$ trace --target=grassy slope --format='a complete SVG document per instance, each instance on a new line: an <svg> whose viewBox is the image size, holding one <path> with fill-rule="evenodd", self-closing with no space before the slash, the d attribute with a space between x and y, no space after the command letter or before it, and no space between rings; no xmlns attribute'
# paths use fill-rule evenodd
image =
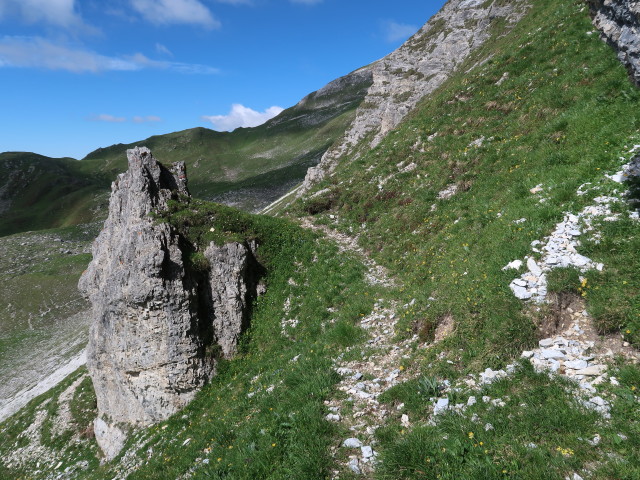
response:
<svg viewBox="0 0 640 480"><path fill-rule="evenodd" d="M142 431L131 439L126 453L128 460L109 464L79 478L111 478L132 459L144 465L129 478L150 479L176 478L194 467L201 478L325 478L330 467L329 447L340 428L323 421L326 412L322 401L329 396L338 377L331 368L331 360L338 352L362 338L362 333L354 323L371 309L375 291L363 281L363 267L351 258L338 255L335 247L284 220L244 215L226 207L194 201L189 209L173 211L172 222L184 229L193 240L203 245L206 240L222 240L217 236L260 239L259 259L267 268L267 293L259 299L254 312L251 330L245 337L241 353L233 360L220 365L218 375L183 412L163 424ZM35 400L20 413L0 426L0 463L20 442L19 434L49 398L56 398L57 390ZM62 445L49 444L63 464L59 471L92 454L93 443L87 440L69 453ZM20 468L6 469L7 478L19 478L22 474L41 478L55 470L55 465L48 465L36 476L34 463ZM283 335L281 321L299 319L298 327L286 327ZM147 457L148 446L153 446L153 454ZM192 440L183 446L188 437Z"/></svg>
<svg viewBox="0 0 640 480"><path fill-rule="evenodd" d="M419 351L407 365L425 375L451 379L489 367L500 367L536 342L536 313L514 297L508 286L515 274L501 270L508 262L531 253L530 243L549 234L567 211L578 212L596 197L620 188L603 174L616 172L630 155L628 151L639 139L639 92L628 79L614 52L593 33L586 6L580 2L541 0L511 34L486 45L466 63L470 66L485 58L486 64L452 77L377 148L338 168L334 177L317 186L329 192L290 208L292 214L318 212L315 219L352 235L360 233L360 242L378 262L390 268L404 285L404 298L418 300L403 313L405 333L420 332L428 336L445 316L452 315L457 326L454 334L435 348ZM378 432L383 463L380 478L561 478L586 466L595 478L640 478L640 465L637 458L640 404L634 394L640 380L638 367L625 366L618 374L626 379L621 388L605 388L615 406L613 422L604 425L573 400L574 394L559 389L559 381L526 370L513 379L474 395L511 395L513 402L500 412L479 404L477 424L465 416L449 416L435 426L428 426L427 400L414 385L402 393L390 393L386 399L392 407L401 401L423 406L408 413L419 427L407 432L396 422ZM583 294L601 332L621 332L628 341L640 346L639 224L626 218L630 206L619 204L624 219L599 226L605 240L598 244L585 240L581 252L606 265L604 272L589 271L584 290L576 282L568 288ZM595 448L584 440L598 432L607 440ZM459 192L446 201L437 194L454 184ZM583 196L575 195L580 185L590 181L596 189ZM494 431L480 435L484 422L502 425ZM546 203L529 190L541 183ZM539 450L525 449L527 440L535 439ZM416 168L406 173L399 171L413 162ZM617 433L636 439L626 444ZM510 76L500 85L496 85L506 72ZM478 449L480 439L491 447ZM484 136L481 147L471 144Z"/></svg>
<svg viewBox="0 0 640 480"><path fill-rule="evenodd" d="M25 231L68 226L91 221L94 214L92 210L105 201L104 193L108 187L109 180L95 172L86 172L81 169L78 161L68 158L56 159L29 153L10 152L0 154L0 175L6 187L2 195L2 199L10 199L11 205L9 210L0 214L0 236Z"/></svg>
<svg viewBox="0 0 640 480"><path fill-rule="evenodd" d="M325 210L317 219L352 234L361 233L361 242L379 262L391 269L407 285L406 298L417 298L417 306L406 314L408 322L421 317L433 323L449 312L459 321L455 344L465 351L464 365L499 364L532 343L534 331L531 322L507 287L514 274L500 269L510 261L531 253L530 242L548 235L566 210L576 212L619 185L604 180L604 172L615 173L624 162L620 159L639 138L638 89L631 84L612 50L596 36L585 33L592 30L586 9L578 3L541 1L512 34L486 46L466 63L470 65L486 57L485 65L454 76L378 147L354 161L347 162L317 189L330 188L330 192L293 207L302 213ZM589 273L589 283L598 287L597 310L616 318L601 319L601 328L630 328L629 339L639 343L638 280L631 274L639 268L632 253L637 247L637 224L626 220L603 226L611 235L602 245L585 245L585 253L609 266L603 274ZM601 189L582 196L575 195L580 185L590 181ZM455 184L460 192L448 200L438 199L438 193ZM540 183L544 187L545 204L529 190ZM614 294L617 299L615 313L603 303ZM506 72L510 76L501 86L495 84ZM413 162L416 168L406 173L399 171ZM470 144L483 136L486 141L479 147ZM610 282L613 276L625 282L621 291L622 282ZM513 221L524 217L527 221L519 225ZM330 221L328 213L339 217ZM616 243L616 251L607 246Z"/></svg>
<svg viewBox="0 0 640 480"><path fill-rule="evenodd" d="M44 374L50 373L83 348L86 343L88 319L74 316L90 307L77 290L78 279L90 260L90 244L100 228L100 224L93 224L0 237L0 298L0 376L4 379L0 391L0 398L10 397Z"/></svg>

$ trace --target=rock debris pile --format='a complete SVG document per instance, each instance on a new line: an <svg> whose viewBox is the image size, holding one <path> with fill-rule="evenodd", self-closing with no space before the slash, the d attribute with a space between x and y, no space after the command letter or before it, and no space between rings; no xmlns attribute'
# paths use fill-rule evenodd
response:
<svg viewBox="0 0 640 480"><path fill-rule="evenodd" d="M551 235L542 241L537 240L531 243L532 251L539 255L538 259L531 256L526 259L527 271L511 282L510 287L516 297L523 300L532 300L538 303L543 303L546 299L547 293L547 279L546 274L553 269L560 268L574 267L582 272L592 269L603 270L604 266L579 253L577 249L580 245L579 238L589 232L597 242L600 236L596 229L596 221L617 221L620 217L620 213L613 213L611 206L617 202L621 202L625 192L614 190L611 195L601 195L594 198L594 204L586 207L577 214L567 213L562 222L558 223ZM640 175L640 156L634 156L620 171L613 175L606 177L618 183L622 183ZM519 270L523 265L523 261L516 260L503 267L503 270L514 269ZM578 195L586 194L587 185L583 185L578 191ZM638 218L638 211L630 213L631 218ZM635 152L640 146L634 146L630 153Z"/></svg>

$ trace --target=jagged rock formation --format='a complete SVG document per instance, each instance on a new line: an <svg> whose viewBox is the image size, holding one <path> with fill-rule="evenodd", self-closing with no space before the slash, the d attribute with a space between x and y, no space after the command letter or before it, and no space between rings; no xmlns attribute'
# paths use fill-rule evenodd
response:
<svg viewBox="0 0 640 480"><path fill-rule="evenodd" d="M212 268L205 272L192 269L184 259L188 241L169 224L155 221L151 213L166 210L169 199L189 198L184 162L176 163L170 170L159 164L145 147L127 151L129 169L113 183L108 218L93 247L93 259L78 286L93 304L93 318L87 356L87 364L96 391L99 415L94 424L96 437L107 459L113 458L123 446L128 427L147 425L166 418L187 404L214 373L216 356L234 354L238 337L247 323L249 306L256 293L256 263L251 247L234 242L217 248L213 243L205 250Z"/></svg>
<svg viewBox="0 0 640 480"><path fill-rule="evenodd" d="M443 83L469 55L491 37L491 27L498 19L505 20L508 26L512 26L522 17L528 4L527 0L516 0L508 2L477 0L451 0L414 35L397 50L377 62L358 71L372 75L373 82L363 102L359 107L354 121L342 139L324 154L319 166L309 169L299 195L303 193L333 170L339 158L354 151L357 146L366 139L368 147L374 148L417 104L424 96L432 92Z"/></svg>
<svg viewBox="0 0 640 480"><path fill-rule="evenodd" d="M600 30L602 38L615 48L621 61L628 69L635 83L640 85L640 2L632 0L588 0L591 11L594 26Z"/></svg>

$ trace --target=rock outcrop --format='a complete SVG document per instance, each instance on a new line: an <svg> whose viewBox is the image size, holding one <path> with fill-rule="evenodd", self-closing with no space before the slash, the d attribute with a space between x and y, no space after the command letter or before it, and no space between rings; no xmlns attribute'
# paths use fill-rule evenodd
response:
<svg viewBox="0 0 640 480"><path fill-rule="evenodd" d="M93 310L87 358L87 364L97 396L98 417L94 423L96 438L107 459L113 458L122 448L129 428L146 425L165 419L186 405L215 372L216 357L233 355L239 335L247 324L250 305L256 293L257 263L253 255L254 245L232 243L219 247L212 244L205 250L212 269L205 271L191 268L186 260L188 248L194 248L171 224L154 220L153 214L167 209L169 200L189 201L184 163L174 164L170 170L159 164L145 147L127 151L129 169L113 183L108 218L93 246L93 260L80 279L79 288L89 298Z"/></svg>
<svg viewBox="0 0 640 480"><path fill-rule="evenodd" d="M455 71L468 56L491 37L491 27L498 21L505 21L508 27L512 26L522 17L528 5L528 0L514 0L509 2L478 0L451 0L414 35L397 50L371 65L357 71L372 76L373 82L364 100L359 107L354 121L343 138L324 154L319 165L309 170L299 194L303 193L334 170L339 158L354 152L359 144L366 140L366 148L375 147L417 104L422 98L435 90Z"/></svg>
<svg viewBox="0 0 640 480"><path fill-rule="evenodd" d="M594 26L600 30L602 38L617 51L619 59L627 68L636 84L640 86L640 2L636 0L588 0L591 11Z"/></svg>

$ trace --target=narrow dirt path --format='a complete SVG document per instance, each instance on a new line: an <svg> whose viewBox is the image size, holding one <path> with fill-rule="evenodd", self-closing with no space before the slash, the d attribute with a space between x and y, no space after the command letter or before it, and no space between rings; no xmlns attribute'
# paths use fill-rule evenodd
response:
<svg viewBox="0 0 640 480"><path fill-rule="evenodd" d="M378 298L372 312L360 320L360 326L367 332L369 337L365 344L349 348L334 360L334 368L343 377L337 388L342 393L335 398L325 402L330 412L326 420L343 423L352 433L348 438L344 439L331 450L336 464L331 478L339 479L347 472L357 474L366 479L373 477L377 453L375 449L375 431L391 413L378 403L379 394L406 379L406 374L401 364L403 359L409 357L409 345L415 341L415 337L401 342L396 341L397 310L399 305L395 302ZM307 217L300 222L303 227L320 233L326 238L335 242L341 253L355 253L367 268L366 277L370 284L390 288L398 287L386 269L367 256L355 238L344 235L325 226L316 225Z"/></svg>
<svg viewBox="0 0 640 480"><path fill-rule="evenodd" d="M396 286L394 280L390 278L389 274L386 268L378 264L368 256L364 250L358 244L358 237L351 237L331 229L326 226L314 224L308 216L301 220L300 225L304 228L320 233L326 238L335 242L341 253L348 252L356 254L367 268L366 278L370 284L374 285L378 284L390 288Z"/></svg>

